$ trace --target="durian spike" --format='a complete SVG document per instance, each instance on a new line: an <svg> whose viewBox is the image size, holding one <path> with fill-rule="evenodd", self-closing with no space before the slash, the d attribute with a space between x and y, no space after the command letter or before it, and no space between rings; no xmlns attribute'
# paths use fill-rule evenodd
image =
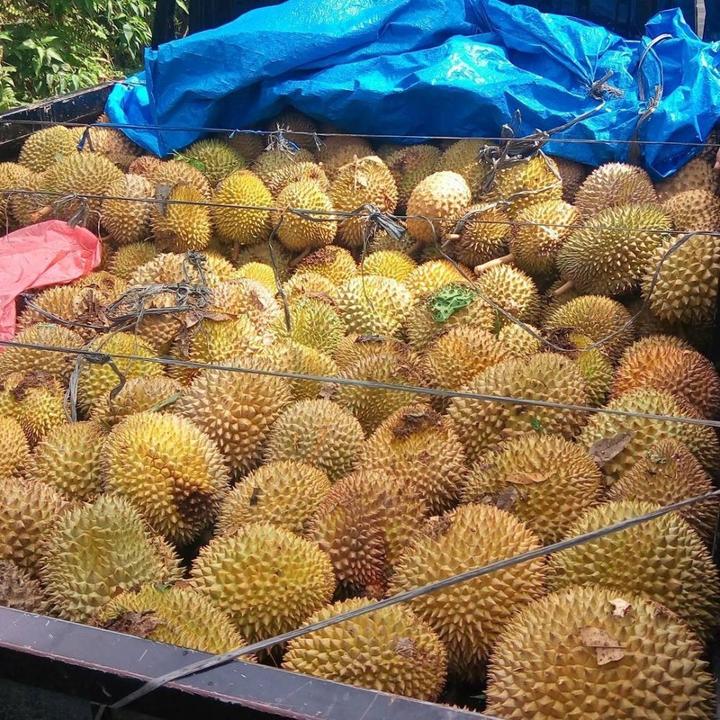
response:
<svg viewBox="0 0 720 720"><path fill-rule="evenodd" d="M511 264L514 258L512 252L503 256L490 260L475 267L473 272L477 275L480 275L494 267L505 264Z"/></svg>
<svg viewBox="0 0 720 720"><path fill-rule="evenodd" d="M568 292L573 289L574 285L572 281L568 281L550 293L552 297L557 297Z"/></svg>

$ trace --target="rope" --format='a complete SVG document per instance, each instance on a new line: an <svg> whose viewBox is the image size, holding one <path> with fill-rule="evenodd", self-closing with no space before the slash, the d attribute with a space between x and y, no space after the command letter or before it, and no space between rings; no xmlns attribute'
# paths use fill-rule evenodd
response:
<svg viewBox="0 0 720 720"><path fill-rule="evenodd" d="M459 398L473 400L594 414L603 414L615 416L716 428L720 428L720 421L703 418L664 415L619 409L572 404L537 399L479 393L469 391L401 384L359 379L318 375L279 370L252 368L211 363L205 363L166 357L150 357L121 353L104 353L84 348L71 348L10 340L0 340L0 347L12 347L90 357L92 362L99 363L123 360L152 363L198 370L213 370L272 377L326 384L403 392L446 399Z"/></svg>
<svg viewBox="0 0 720 720"><path fill-rule="evenodd" d="M273 637L268 639L238 648L224 654L194 662L147 682L138 689L109 706L101 706L94 720L101 720L106 709L116 710L125 707L171 682L224 665L243 656L251 655L340 623L402 603L406 603L429 594L534 560L550 556L560 552L642 524L698 503L720 496L720 489L669 504L647 513L614 523L608 526L487 564L407 591L401 592L379 601Z"/></svg>

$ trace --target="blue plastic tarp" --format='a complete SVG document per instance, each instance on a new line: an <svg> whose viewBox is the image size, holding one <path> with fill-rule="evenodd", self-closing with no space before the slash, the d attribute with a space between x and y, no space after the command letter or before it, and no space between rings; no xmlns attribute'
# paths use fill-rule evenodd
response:
<svg viewBox="0 0 720 720"><path fill-rule="evenodd" d="M626 40L600 26L566 16L545 14L524 5L512 6L497 0L288 0L282 4L250 11L232 22L146 51L144 72L115 87L106 105L112 122L147 127L124 130L132 141L163 157L207 134L202 128L253 128L289 106L350 133L410 136L493 136L520 111L519 135L557 127L599 106L590 87L611 71L609 82L616 92L604 93L605 107L558 136L547 148L553 154L591 164L627 160L639 117L659 84L663 86L662 100L647 121L640 125L637 138L646 141L674 141L679 145L642 144L642 162L657 179L672 174L700 150L682 143L702 143L720 116L720 43L705 43L687 26L679 9L663 11L649 20L643 40ZM649 52L638 72L638 64L651 40L665 34L671 35Z"/></svg>

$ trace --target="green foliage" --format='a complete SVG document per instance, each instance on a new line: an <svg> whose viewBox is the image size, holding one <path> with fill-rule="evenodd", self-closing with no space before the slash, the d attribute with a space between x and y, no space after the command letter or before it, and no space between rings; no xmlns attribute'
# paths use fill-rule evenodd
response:
<svg viewBox="0 0 720 720"><path fill-rule="evenodd" d="M154 0L48 0L41 2L34 0L5 0L0 11L0 109L48 96L70 92L116 77L121 77L142 67L143 48L150 43Z"/></svg>

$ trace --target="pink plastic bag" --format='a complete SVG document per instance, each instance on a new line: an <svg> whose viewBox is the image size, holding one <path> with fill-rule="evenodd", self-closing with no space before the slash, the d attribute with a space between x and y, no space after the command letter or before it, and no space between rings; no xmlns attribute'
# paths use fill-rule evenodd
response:
<svg viewBox="0 0 720 720"><path fill-rule="evenodd" d="M100 264L102 249L100 239L86 228L72 227L63 221L49 220L17 230L0 238L0 340L10 340L15 336L16 313L16 298L26 290L70 282L89 273Z"/></svg>

